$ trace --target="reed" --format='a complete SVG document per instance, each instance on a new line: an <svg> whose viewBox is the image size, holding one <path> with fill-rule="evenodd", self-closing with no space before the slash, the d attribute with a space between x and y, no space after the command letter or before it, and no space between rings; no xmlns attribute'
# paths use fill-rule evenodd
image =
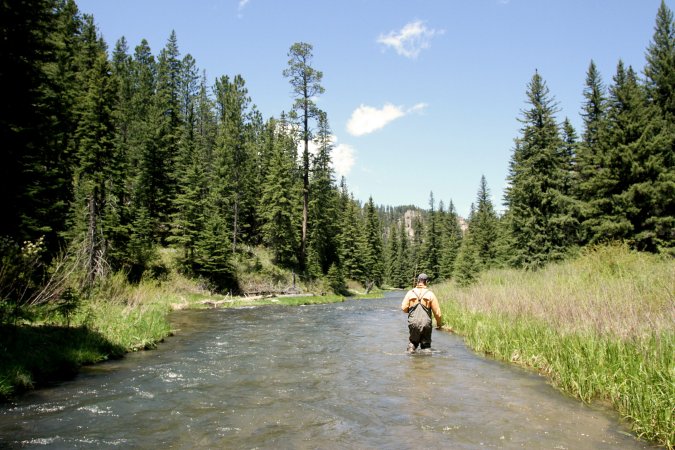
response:
<svg viewBox="0 0 675 450"><path fill-rule="evenodd" d="M82 321L84 325L97 332L114 345L121 347L128 351L135 351L153 348L172 332L167 318L168 308L160 303L150 303L133 306L96 300L87 304L81 312L83 316Z"/></svg>
<svg viewBox="0 0 675 450"><path fill-rule="evenodd" d="M633 252L620 245L588 249L577 259L548 267L537 272L525 272L513 270L497 270L486 272L477 285L462 289L450 283L434 287L440 299L446 323L465 337L467 344L476 350L513 363L531 367L548 376L554 385L586 402L607 400L628 421L637 436L671 448L675 445L675 297L675 265L672 258Z"/></svg>
<svg viewBox="0 0 675 450"><path fill-rule="evenodd" d="M171 332L168 320L169 303L178 301L179 292L184 286L180 283L146 281L131 286L122 274L115 274L100 284L90 298L78 302L78 307L65 317L57 310L44 305L33 308L30 312L33 320L0 326L0 399L5 399L16 393L55 381L68 378L75 374L81 366L123 356L126 352L152 348Z"/></svg>

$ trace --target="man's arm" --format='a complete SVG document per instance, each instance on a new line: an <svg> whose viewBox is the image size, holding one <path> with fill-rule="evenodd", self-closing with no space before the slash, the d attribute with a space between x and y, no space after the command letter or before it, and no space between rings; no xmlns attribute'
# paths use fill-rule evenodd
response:
<svg viewBox="0 0 675 450"><path fill-rule="evenodd" d="M409 291L404 298L401 305L401 308L404 313L408 313L410 304L410 291Z"/></svg>
<svg viewBox="0 0 675 450"><path fill-rule="evenodd" d="M439 302L436 296L432 293L433 298L432 296L431 308L436 320L436 324L437 328L441 328L443 324L442 315L440 308Z"/></svg>

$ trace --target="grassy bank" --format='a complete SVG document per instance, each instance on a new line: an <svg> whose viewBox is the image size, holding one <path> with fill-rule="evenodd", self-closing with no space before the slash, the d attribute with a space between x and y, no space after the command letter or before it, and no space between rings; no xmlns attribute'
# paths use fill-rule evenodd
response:
<svg viewBox="0 0 675 450"><path fill-rule="evenodd" d="M586 402L599 401L611 403L639 437L672 448L675 444L675 272L675 262L670 258L631 252L622 247L606 247L590 251L573 261L551 266L537 272L498 270L485 273L477 285L462 289L450 284L436 286L447 325L465 337L467 344L476 350L513 363L534 368L548 377L554 385Z"/></svg>
<svg viewBox="0 0 675 450"><path fill-rule="evenodd" d="M306 295L273 297L216 295L204 288L199 281L186 278L171 269L163 281L147 280L135 285L130 285L122 274L113 275L98 286L92 296L66 317L56 311L45 307L27 312L31 320L24 320L12 325L0 325L0 399L7 399L13 394L74 376L81 366L123 356L127 352L153 348L171 333L168 315L170 311L180 309L221 308L273 304L292 306L331 303L344 301L345 297L334 295ZM242 273L242 279L251 284L279 285L287 274L277 273L273 281L258 272L248 275ZM318 286L297 285L304 291L314 291ZM367 296L354 295L353 299ZM382 295L375 293L368 297Z"/></svg>

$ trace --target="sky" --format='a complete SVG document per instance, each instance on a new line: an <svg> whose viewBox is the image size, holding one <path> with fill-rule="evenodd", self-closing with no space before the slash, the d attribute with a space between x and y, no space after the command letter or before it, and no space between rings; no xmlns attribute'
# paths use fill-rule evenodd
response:
<svg viewBox="0 0 675 450"><path fill-rule="evenodd" d="M442 200L446 209L451 200L460 215L466 217L477 194L481 176L485 176L496 210L503 210L503 196L514 139L519 136L527 86L536 70L542 76L559 108L558 122L568 117L580 135L583 130L580 116L586 72L593 59L606 85L610 85L619 59L642 75L646 51L653 36L656 14L662 0L191 0L76 0L81 12L92 15L110 50L123 35L132 51L145 38L156 56L175 30L181 55L191 54L211 85L220 76L242 75L252 101L267 120L291 109L293 102L291 86L282 73L288 64L290 46L299 41L313 45L312 67L322 72L325 93L314 100L327 115L334 138L333 162L338 177L345 176L349 190L362 202L371 197L378 205L415 205L427 209L432 191L436 209ZM666 0L666 6L675 11L675 0Z"/></svg>

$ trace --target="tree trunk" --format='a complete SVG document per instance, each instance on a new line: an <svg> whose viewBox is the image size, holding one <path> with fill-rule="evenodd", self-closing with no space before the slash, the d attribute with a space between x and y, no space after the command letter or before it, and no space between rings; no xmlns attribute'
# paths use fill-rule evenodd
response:
<svg viewBox="0 0 675 450"><path fill-rule="evenodd" d="M308 211L309 189L309 150L308 146L309 136L309 107L306 101L305 103L304 120L304 137L303 166L303 214L302 231L301 254L300 267L304 270L306 263L306 246L308 222Z"/></svg>

